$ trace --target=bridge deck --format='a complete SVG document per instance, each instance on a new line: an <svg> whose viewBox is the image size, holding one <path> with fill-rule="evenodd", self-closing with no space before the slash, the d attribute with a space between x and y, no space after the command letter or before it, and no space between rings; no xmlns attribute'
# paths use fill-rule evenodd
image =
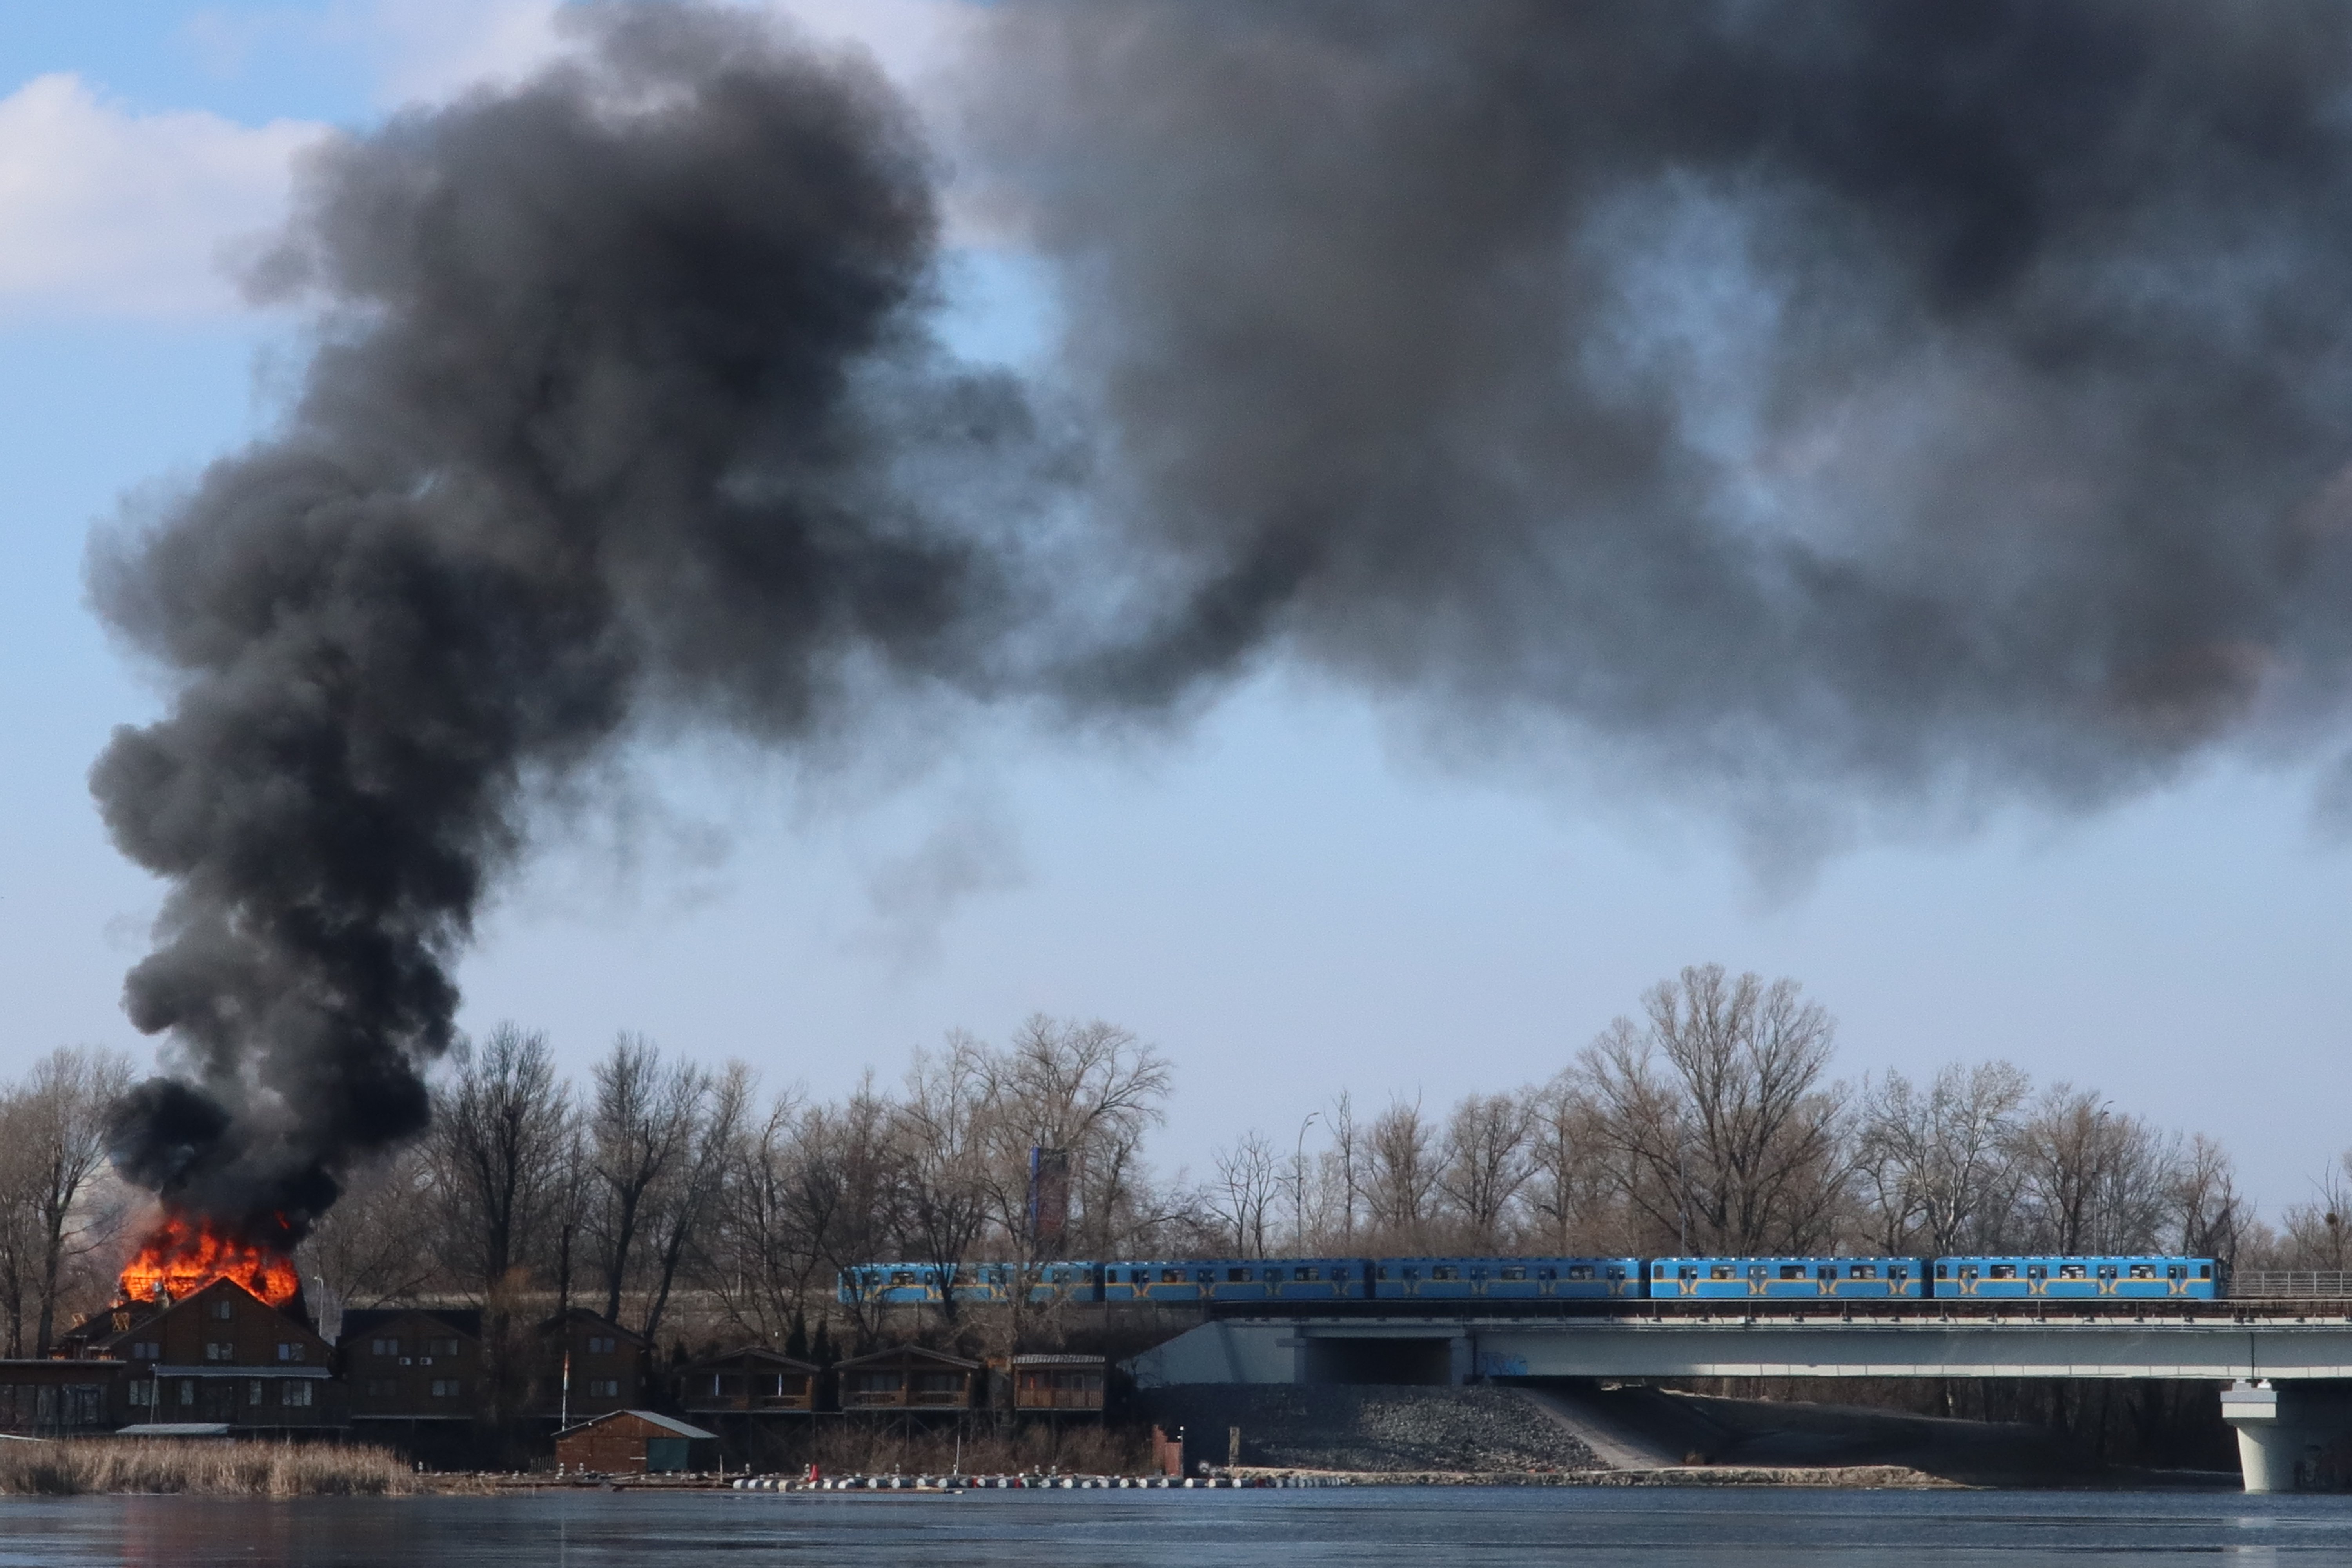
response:
<svg viewBox="0 0 2352 1568"><path fill-rule="evenodd" d="M2249 1311L2242 1303L2108 1303L2063 1312L2020 1301L2005 1311L1951 1311L1944 1302L1882 1303L1832 1311L1664 1311L1664 1303L1635 1302L1612 1314L1339 1314L1219 1317L1184 1332L1129 1363L1142 1385L1196 1382L1286 1383L1383 1381L1382 1368L1400 1373L1393 1381L1465 1381L1473 1377L1915 1377L2269 1379L2352 1379L2352 1318L2336 1300L2328 1313Z"/></svg>

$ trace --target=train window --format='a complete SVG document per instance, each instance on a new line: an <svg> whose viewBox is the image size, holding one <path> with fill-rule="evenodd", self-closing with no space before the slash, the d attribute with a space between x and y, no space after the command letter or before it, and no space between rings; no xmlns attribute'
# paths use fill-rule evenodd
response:
<svg viewBox="0 0 2352 1568"><path fill-rule="evenodd" d="M1858 1264L1849 1267L1849 1278L1858 1279L1872 1279L1877 1277L1876 1266L1866 1264Z"/></svg>
<svg viewBox="0 0 2352 1568"><path fill-rule="evenodd" d="M1499 1278L1505 1280L1525 1280L1528 1278L1526 1267L1504 1267L1499 1272Z"/></svg>
<svg viewBox="0 0 2352 1568"><path fill-rule="evenodd" d="M1552 1268L1544 1268L1538 1270L1537 1277L1539 1280L1555 1280L1559 1278L1559 1271Z"/></svg>
<svg viewBox="0 0 2352 1568"><path fill-rule="evenodd" d="M1185 1282L1185 1271L1181 1268L1163 1268L1160 1275L1160 1283L1180 1284Z"/></svg>
<svg viewBox="0 0 2352 1568"><path fill-rule="evenodd" d="M1682 1280L1695 1280L1698 1278L1696 1266L1683 1266L1678 1272ZM1727 1269L1716 1278L1728 1278L1728 1270Z"/></svg>
<svg viewBox="0 0 2352 1568"><path fill-rule="evenodd" d="M917 1282L915 1273L909 1270L898 1270L891 1275L891 1286L898 1288L913 1287Z"/></svg>
<svg viewBox="0 0 2352 1568"><path fill-rule="evenodd" d="M1232 1268L1227 1270L1227 1280L1234 1282L1246 1282L1251 1277L1251 1271L1245 1268Z"/></svg>
<svg viewBox="0 0 2352 1568"><path fill-rule="evenodd" d="M1420 1277L1420 1271L1416 1267L1407 1266L1402 1268L1402 1278L1407 1281L1418 1280Z"/></svg>
<svg viewBox="0 0 2352 1568"><path fill-rule="evenodd" d="M1214 1269L1202 1268L1195 1271L1194 1278L1196 1282L1205 1285L1214 1283Z"/></svg>
<svg viewBox="0 0 2352 1568"><path fill-rule="evenodd" d="M1654 1265L1654 1277L1658 1279L1664 1279L1668 1277L1669 1270L1668 1266L1663 1263Z"/></svg>
<svg viewBox="0 0 2352 1568"><path fill-rule="evenodd" d="M2060 1279L2082 1280L2087 1278L2086 1267L2080 1263L2061 1263L2059 1269Z"/></svg>
<svg viewBox="0 0 2352 1568"><path fill-rule="evenodd" d="M2102 1280L2114 1280L2116 1277L2117 1270L2115 1265L2099 1265L2098 1271L2098 1278Z"/></svg>
<svg viewBox="0 0 2352 1568"><path fill-rule="evenodd" d="M1346 1266L1342 1265L1334 1267L1331 1271L1331 1279L1335 1281L1343 1281L1350 1278L1350 1269Z"/></svg>
<svg viewBox="0 0 2352 1568"><path fill-rule="evenodd" d="M1567 1272L1567 1278L1571 1280L1590 1280L1595 1277L1591 1265L1570 1265Z"/></svg>
<svg viewBox="0 0 2352 1568"><path fill-rule="evenodd" d="M1908 1274L1907 1265L1899 1264L1890 1265L1888 1271L1888 1279L1895 1280L1907 1279Z"/></svg>
<svg viewBox="0 0 2352 1568"><path fill-rule="evenodd" d="M1783 1280L1798 1280L1805 1278L1805 1268L1801 1265L1781 1265L1778 1275Z"/></svg>
<svg viewBox="0 0 2352 1568"><path fill-rule="evenodd" d="M2147 1263L2136 1263L2128 1266L2128 1277L2135 1279L2153 1279L2158 1277L2155 1265Z"/></svg>
<svg viewBox="0 0 2352 1568"><path fill-rule="evenodd" d="M1627 1277L1623 1266L1611 1266L1607 1271L1607 1278L1612 1280L1622 1280Z"/></svg>
<svg viewBox="0 0 2352 1568"><path fill-rule="evenodd" d="M1283 1278L1283 1270L1278 1267L1266 1268L1265 1274L1265 1280L1270 1283L1279 1283Z"/></svg>
<svg viewBox="0 0 2352 1568"><path fill-rule="evenodd" d="M2185 1278L2185 1270L2181 1265L2168 1265L2167 1271L2168 1279L2177 1280Z"/></svg>
<svg viewBox="0 0 2352 1568"><path fill-rule="evenodd" d="M1379 1265L1376 1269L1376 1279L1386 1280L1391 1278L1390 1270L1386 1265Z"/></svg>
<svg viewBox="0 0 2352 1568"><path fill-rule="evenodd" d="M1936 1279L1949 1279L1948 1266L1939 1262L1936 1267Z"/></svg>
<svg viewBox="0 0 2352 1568"><path fill-rule="evenodd" d="M2037 1281L2046 1280L2048 1273L2047 1266L2042 1265L2029 1265L2027 1271L2028 1279Z"/></svg>
<svg viewBox="0 0 2352 1568"><path fill-rule="evenodd" d="M1709 1267L1708 1277L1713 1280L1727 1280L1734 1278L1735 1270L1730 1264L1716 1264Z"/></svg>
<svg viewBox="0 0 2352 1568"><path fill-rule="evenodd" d="M2000 1263L1990 1266L1988 1272L1990 1279L2014 1279L2017 1276L2016 1268L2013 1264Z"/></svg>
<svg viewBox="0 0 2352 1568"><path fill-rule="evenodd" d="M1459 1279L1459 1270L1454 1266L1438 1265L1431 1268L1430 1277L1432 1280L1454 1280Z"/></svg>
<svg viewBox="0 0 2352 1568"><path fill-rule="evenodd" d="M1838 1277L1836 1265L1823 1265L1819 1268L1818 1272L1819 1279L1824 1281L1834 1281Z"/></svg>
<svg viewBox="0 0 2352 1568"><path fill-rule="evenodd" d="M1310 1267L1294 1268L1293 1279L1297 1281L1318 1281L1320 1277L1319 1269Z"/></svg>
<svg viewBox="0 0 2352 1568"><path fill-rule="evenodd" d="M1973 1280L1979 1277L1979 1270L1977 1265L1965 1263L1959 1266L1959 1278L1963 1280Z"/></svg>
<svg viewBox="0 0 2352 1568"><path fill-rule="evenodd" d="M2210 1279L2211 1276L2211 1266L2208 1264L2200 1264L2198 1268L2197 1278L2200 1279Z"/></svg>

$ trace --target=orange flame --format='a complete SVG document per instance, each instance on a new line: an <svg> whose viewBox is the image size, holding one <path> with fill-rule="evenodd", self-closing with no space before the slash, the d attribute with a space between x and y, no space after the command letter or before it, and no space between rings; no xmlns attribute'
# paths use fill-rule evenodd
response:
<svg viewBox="0 0 2352 1568"><path fill-rule="evenodd" d="M290 1260L280 1254L226 1235L204 1218L166 1213L121 1274L119 1282L125 1300L152 1300L160 1286L176 1301L222 1278L232 1279L274 1307L286 1305L299 1291L299 1277Z"/></svg>

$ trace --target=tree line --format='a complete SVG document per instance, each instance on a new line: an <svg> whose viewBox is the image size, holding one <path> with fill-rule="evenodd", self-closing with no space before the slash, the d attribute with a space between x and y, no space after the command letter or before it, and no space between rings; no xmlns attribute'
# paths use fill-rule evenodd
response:
<svg viewBox="0 0 2352 1568"><path fill-rule="evenodd" d="M1833 1021L1797 984L1707 965L1663 982L1546 1081L1428 1108L1416 1097L1363 1108L1347 1089L1288 1123L1241 1131L1198 1173L1160 1170L1149 1155L1175 1083L1168 1058L1116 1025L1034 1016L1001 1046L956 1032L887 1084L872 1073L834 1100L763 1085L742 1061L710 1066L623 1033L579 1079L564 1075L544 1034L506 1024L460 1046L436 1075L432 1131L415 1145L363 1172L303 1246L299 1258L313 1309L425 1302L480 1306L493 1339L554 1309L585 1305L657 1342L805 1344L811 1331L869 1338L874 1309L835 1299L837 1272L855 1263L1269 1255L2077 1252L2190 1251L2252 1268L2345 1268L2346 1163L2272 1226L2252 1215L2221 1145L2116 1109L2093 1089L2034 1080L2007 1061L1952 1065L1920 1082L1895 1072L1835 1079ZM56 1051L0 1098L0 1309L11 1354L40 1353L79 1313L104 1304L143 1206L113 1180L104 1159L107 1109L131 1079L128 1060L100 1051ZM1067 1177L1035 1203L1032 1150Z"/></svg>

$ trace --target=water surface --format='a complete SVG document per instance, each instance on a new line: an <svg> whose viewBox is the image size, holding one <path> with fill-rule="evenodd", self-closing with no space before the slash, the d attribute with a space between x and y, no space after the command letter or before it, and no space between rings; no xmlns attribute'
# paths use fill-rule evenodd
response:
<svg viewBox="0 0 2352 1568"><path fill-rule="evenodd" d="M765 1562L927 1568L962 1563L1255 1568L1348 1564L1351 1568L1482 1568L1486 1564L1642 1563L1651 1568L1738 1563L1744 1568L1858 1568L1862 1565L2120 1564L2170 1558L2352 1563L2352 1497L2249 1497L2222 1493L1880 1492L1662 1489L1468 1489L1399 1488L1292 1492L1056 1492L905 1496L586 1492L383 1500L317 1499L265 1502L168 1498L0 1499L0 1565L126 1564L144 1568L594 1568L625 1563L703 1568Z"/></svg>

